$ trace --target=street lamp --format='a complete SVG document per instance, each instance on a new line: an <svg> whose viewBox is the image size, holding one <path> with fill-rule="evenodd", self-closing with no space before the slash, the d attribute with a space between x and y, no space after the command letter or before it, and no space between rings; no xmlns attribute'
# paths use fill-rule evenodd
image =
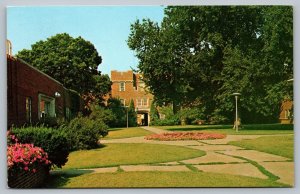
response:
<svg viewBox="0 0 300 194"><path fill-rule="evenodd" d="M236 109L235 122L234 127L236 130L237 133L238 131L238 108L237 104L238 100L238 97L242 95L239 93L234 93L231 95L235 96L235 103Z"/></svg>

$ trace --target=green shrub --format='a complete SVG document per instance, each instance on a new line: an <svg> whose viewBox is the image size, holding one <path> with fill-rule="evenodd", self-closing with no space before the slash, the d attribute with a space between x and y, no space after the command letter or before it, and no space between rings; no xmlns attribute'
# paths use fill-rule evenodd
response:
<svg viewBox="0 0 300 194"><path fill-rule="evenodd" d="M137 113L135 112L134 101L131 99L129 106L127 112L128 110L128 121L129 127L133 127L137 126Z"/></svg>
<svg viewBox="0 0 300 194"><path fill-rule="evenodd" d="M101 120L107 125L111 127L113 126L117 119L115 115L113 114L112 110L93 104L95 105L91 105L91 114L89 116L90 119L95 120Z"/></svg>
<svg viewBox="0 0 300 194"><path fill-rule="evenodd" d="M55 129L43 127L28 127L24 128L13 128L11 133L15 134L20 143L33 143L35 146L43 148L46 153L47 151L49 159L52 163L52 164L58 166L56 167L60 167L62 166L67 162L69 153L69 149L70 147L67 140L67 134L63 131L62 131Z"/></svg>
<svg viewBox="0 0 300 194"><path fill-rule="evenodd" d="M108 101L108 108L113 112L113 116L114 114L116 119L113 123L110 123L109 127L125 127L127 122L126 121L126 110L124 106L122 104L120 100L121 99L115 98L110 98Z"/></svg>
<svg viewBox="0 0 300 194"><path fill-rule="evenodd" d="M168 118L170 119L156 120L151 122L150 125L157 126L167 126L178 125L180 124L180 120L177 118Z"/></svg>
<svg viewBox="0 0 300 194"><path fill-rule="evenodd" d="M97 120L93 120L86 117L78 117L72 120L71 120L69 124L61 127L59 128L67 133L68 137L68 141L71 146L71 150L89 149L96 148L98 145L98 141L102 135L102 138L108 134L108 127L103 121L99 119Z"/></svg>

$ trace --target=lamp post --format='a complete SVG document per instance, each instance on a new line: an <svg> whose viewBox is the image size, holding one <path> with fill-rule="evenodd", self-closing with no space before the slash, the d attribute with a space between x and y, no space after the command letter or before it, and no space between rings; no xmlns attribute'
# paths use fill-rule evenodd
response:
<svg viewBox="0 0 300 194"><path fill-rule="evenodd" d="M236 130L237 133L238 131L238 107L237 103L238 101L238 97L242 95L239 93L234 93L231 95L235 96L235 103L236 109L235 113L236 111L235 118L235 122L234 127Z"/></svg>

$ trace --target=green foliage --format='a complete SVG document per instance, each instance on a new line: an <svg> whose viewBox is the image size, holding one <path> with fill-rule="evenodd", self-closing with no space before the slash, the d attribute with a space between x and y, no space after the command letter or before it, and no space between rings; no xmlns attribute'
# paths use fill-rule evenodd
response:
<svg viewBox="0 0 300 194"><path fill-rule="evenodd" d="M178 118L172 117L174 118L168 118L160 120L153 121L149 124L151 125L156 126L169 126L178 125L180 124L180 120Z"/></svg>
<svg viewBox="0 0 300 194"><path fill-rule="evenodd" d="M137 126L137 113L135 112L134 101L131 99L128 109L128 121L129 127L133 127Z"/></svg>
<svg viewBox="0 0 300 194"><path fill-rule="evenodd" d="M164 119L160 119L152 121L150 124L150 125L159 126L175 125L179 125L180 123L180 121L179 114L174 114L172 106L169 105L167 106L160 107L160 110L159 110L161 114L165 115L165 117Z"/></svg>
<svg viewBox="0 0 300 194"><path fill-rule="evenodd" d="M70 144L71 150L90 149L92 149L98 147L98 142L100 138L106 136L108 133L107 129L108 129L107 125L101 120L100 119L94 120L90 119L87 117L78 117L74 119L68 124L68 125L60 127L60 130L64 131L67 133L68 141Z"/></svg>
<svg viewBox="0 0 300 194"><path fill-rule="evenodd" d="M150 114L149 112L150 116L150 122L153 122L159 119L159 115L156 105L154 101L152 101L150 108Z"/></svg>
<svg viewBox="0 0 300 194"><path fill-rule="evenodd" d="M89 119L95 120L95 121L99 120L104 122L104 123L110 127L114 126L114 122L115 123L117 122L116 117L116 116L113 112L113 111L107 108L102 107L96 104L92 104L91 107L91 114L89 115Z"/></svg>
<svg viewBox="0 0 300 194"><path fill-rule="evenodd" d="M46 153L47 151L49 159L52 163L52 164L57 166L58 167L62 167L68 160L69 151L70 146L68 143L67 138L67 134L63 131L55 129L43 127L28 127L24 128L13 128L11 133L15 134L18 139L21 143L32 143L36 146L43 148Z"/></svg>
<svg viewBox="0 0 300 194"><path fill-rule="evenodd" d="M116 120L112 123L111 122L110 127L122 127L126 126L126 110L124 106L122 105L121 101L117 98L109 98L108 102L108 106L107 106L112 112L115 116Z"/></svg>
<svg viewBox="0 0 300 194"><path fill-rule="evenodd" d="M288 93L285 88L285 81L293 77L293 15L291 6L170 6L165 9L165 16L161 24L147 20L137 21L131 25L131 33L128 39L128 47L135 51L139 61L138 68L144 76L144 81L154 95L158 104L172 103L177 107L192 107L187 105L198 101L202 103L207 120L213 120L213 122L226 122L233 119L234 99L231 95L234 91L242 93L240 101L241 116L248 115L242 120L249 123L258 122L270 122L278 119L279 107L285 95L292 95L292 88L288 86ZM176 113L177 109L172 109Z"/></svg>
<svg viewBox="0 0 300 194"><path fill-rule="evenodd" d="M74 38L65 32L48 38L44 41L39 41L32 45L30 49L24 49L17 53L17 57L27 62L62 83L67 88L75 90L81 94L92 94L93 96L100 97L107 93L110 89L111 83L107 75L102 76L98 70L98 66L103 60L92 43L80 37Z"/></svg>
<svg viewBox="0 0 300 194"><path fill-rule="evenodd" d="M183 108L177 113L179 118L180 118L181 122L182 125L194 123L200 120L204 120L205 119L204 110L202 108L198 107L186 107L188 108Z"/></svg>

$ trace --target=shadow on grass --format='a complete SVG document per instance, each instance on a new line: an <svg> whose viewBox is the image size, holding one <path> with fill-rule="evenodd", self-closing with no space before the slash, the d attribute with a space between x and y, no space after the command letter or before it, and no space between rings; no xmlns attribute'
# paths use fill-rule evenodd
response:
<svg viewBox="0 0 300 194"><path fill-rule="evenodd" d="M63 170L51 171L49 176L46 182L42 187L45 188L58 188L62 187L68 183L70 179L70 178L80 176L86 174L92 173L94 171L92 170L83 170L72 169L68 170Z"/></svg>
<svg viewBox="0 0 300 194"><path fill-rule="evenodd" d="M294 126L293 124L249 124L245 125L242 125L242 130L293 130ZM207 130L214 129L212 130L225 129L232 129L233 126L231 125L204 125L194 127L196 126L191 127L187 126L183 127L178 126L174 127L166 128L166 130L173 131L196 131Z"/></svg>
<svg viewBox="0 0 300 194"><path fill-rule="evenodd" d="M172 128L174 127L166 128L166 130L173 131L195 131L193 130L197 131L201 130L216 129L231 129L232 127L232 125L202 125L204 126L190 127L178 127Z"/></svg>

